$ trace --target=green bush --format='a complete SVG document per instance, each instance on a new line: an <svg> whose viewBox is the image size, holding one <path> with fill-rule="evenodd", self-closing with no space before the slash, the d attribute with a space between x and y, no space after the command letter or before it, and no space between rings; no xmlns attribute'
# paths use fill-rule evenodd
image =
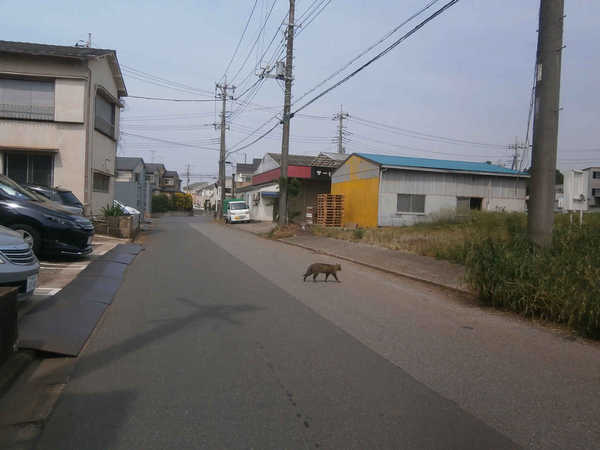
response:
<svg viewBox="0 0 600 450"><path fill-rule="evenodd" d="M360 240L364 237L365 231L364 229L360 228L356 228L353 232L353 238L356 240Z"/></svg>
<svg viewBox="0 0 600 450"><path fill-rule="evenodd" d="M120 216L124 215L124 212L120 206L115 204L107 204L107 206L103 207L101 210L101 215L105 217L113 217Z"/></svg>
<svg viewBox="0 0 600 450"><path fill-rule="evenodd" d="M552 245L548 248L540 248L528 241L524 224L516 222L508 224L508 238L500 239L490 234L482 233L466 244L465 261L468 282L478 291L482 303L521 313L528 317L534 317L567 325L587 337L600 338L600 229L595 218L585 218L591 222L583 225L569 225L562 217L558 220L553 235Z"/></svg>
<svg viewBox="0 0 600 450"><path fill-rule="evenodd" d="M152 211L159 213L168 211L172 209L171 204L171 200L169 196L165 194L157 194L152 196Z"/></svg>

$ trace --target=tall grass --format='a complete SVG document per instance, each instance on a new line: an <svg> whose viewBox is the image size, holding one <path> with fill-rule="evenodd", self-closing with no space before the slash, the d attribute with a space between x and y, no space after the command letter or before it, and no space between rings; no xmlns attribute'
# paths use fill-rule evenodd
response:
<svg viewBox="0 0 600 450"><path fill-rule="evenodd" d="M567 325L586 337L600 339L600 219L597 215L589 215L585 218L589 223L582 226L569 224L563 217L558 220L553 233L552 245L548 248L539 248L527 239L525 226L519 224L509 229L505 240L480 232L471 242L466 244L465 261L468 282L478 291L481 302L486 304L517 312L529 317L533 317Z"/></svg>

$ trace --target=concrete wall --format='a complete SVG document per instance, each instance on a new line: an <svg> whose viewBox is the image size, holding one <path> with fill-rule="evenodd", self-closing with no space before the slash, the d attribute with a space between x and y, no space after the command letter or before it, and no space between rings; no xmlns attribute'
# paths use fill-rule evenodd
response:
<svg viewBox="0 0 600 450"><path fill-rule="evenodd" d="M267 197L263 197L261 193L262 191L273 192L280 190L277 184L271 184L265 186L257 187L254 189L240 193L235 197L241 197L246 201L250 208L250 216L251 220L260 221L273 221L273 215L274 203L278 202L279 198Z"/></svg>
<svg viewBox="0 0 600 450"><path fill-rule="evenodd" d="M331 185L331 194L344 194L344 214L343 222L345 226L375 227L378 223L378 215L379 171L378 166L357 156L353 155L341 167L336 170L332 176Z"/></svg>
<svg viewBox="0 0 600 450"><path fill-rule="evenodd" d="M133 182L125 182L116 180L114 184L115 193L114 194L114 198L122 203L127 206L131 206L142 211L144 210L138 208L138 198L140 191L140 184Z"/></svg>
<svg viewBox="0 0 600 450"><path fill-rule="evenodd" d="M473 197L482 198L482 210L495 211L525 211L526 179L519 179L512 177L460 174L384 169L380 190L379 203L378 226L394 226L411 225L417 222L431 220L442 215L455 213L457 205L457 197ZM410 194L425 195L425 213L398 213L397 208L397 194Z"/></svg>

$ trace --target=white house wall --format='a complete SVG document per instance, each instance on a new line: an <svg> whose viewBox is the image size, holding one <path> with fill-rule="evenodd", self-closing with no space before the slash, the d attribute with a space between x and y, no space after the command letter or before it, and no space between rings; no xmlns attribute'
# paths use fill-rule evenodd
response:
<svg viewBox="0 0 600 450"><path fill-rule="evenodd" d="M430 220L436 216L455 211L457 206L457 197L477 197L482 198L482 210L497 211L525 211L526 180L503 176L439 173L385 169L383 173L380 188L378 222L379 226L396 226L409 225L426 220ZM425 195L425 214L405 214L397 212L397 194L410 194Z"/></svg>
<svg viewBox="0 0 600 450"><path fill-rule="evenodd" d="M55 120L61 122L67 122L84 123L86 87L87 84L85 80L73 79L59 79L55 79Z"/></svg>
<svg viewBox="0 0 600 450"><path fill-rule="evenodd" d="M258 187L252 190L241 193L242 198L246 201L250 208L250 216L251 220L260 221L273 221L273 203L279 200L276 198L266 198L261 195L261 192L274 192L279 190L279 186L276 184L269 185Z"/></svg>
<svg viewBox="0 0 600 450"><path fill-rule="evenodd" d="M263 158L256 171L255 170L255 174L258 174L266 172L274 169L279 168L279 164L271 157L267 154L263 157Z"/></svg>

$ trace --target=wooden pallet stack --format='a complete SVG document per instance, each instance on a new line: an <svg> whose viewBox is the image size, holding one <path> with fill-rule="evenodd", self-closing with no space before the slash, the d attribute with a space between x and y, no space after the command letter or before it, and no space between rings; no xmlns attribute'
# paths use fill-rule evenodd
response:
<svg viewBox="0 0 600 450"><path fill-rule="evenodd" d="M344 196L340 194L317 194L316 199L316 204L313 213L313 223L319 225L327 227L342 227L344 204Z"/></svg>

